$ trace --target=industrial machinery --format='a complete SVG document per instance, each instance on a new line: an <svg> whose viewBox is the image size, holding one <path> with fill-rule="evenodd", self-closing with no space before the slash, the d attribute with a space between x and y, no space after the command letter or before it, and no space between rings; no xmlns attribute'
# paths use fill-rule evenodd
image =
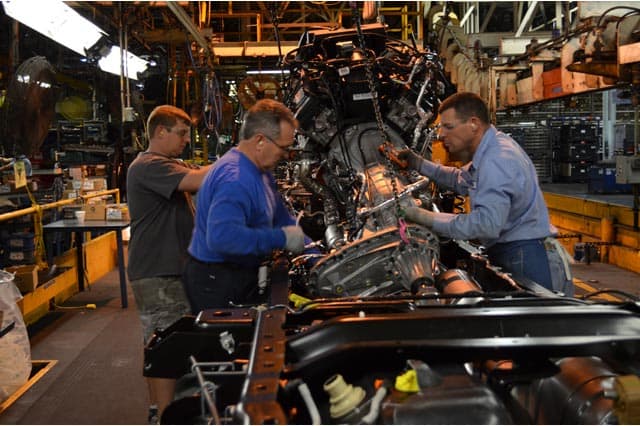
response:
<svg viewBox="0 0 640 426"><path fill-rule="evenodd" d="M447 95L448 87L438 55L388 38L382 25L357 26L353 29L308 32L283 62L290 72L284 98L300 121L299 148L291 159L277 170L283 194L308 234L318 241L300 257L275 256L263 278L271 290L269 305L203 311L196 317L187 316L163 331L158 331L145 350L145 376L179 378L174 402L163 412L162 423L327 424L565 424L637 422L640 357L640 319L637 301L603 304L589 298L570 298L547 290L529 280L507 274L489 262L482 248L472 242L443 239L426 228L404 223L401 210L408 205L455 213L463 213L461 201L422 177L396 167L393 150L408 146L429 157L439 102Z"/></svg>
<svg viewBox="0 0 640 426"><path fill-rule="evenodd" d="M55 78L56 72L52 65L42 56L34 56L24 61L16 70L7 90L7 95L0 111L0 137L2 141L4 155L8 157L24 155L31 155L39 150L44 141L55 113Z"/></svg>

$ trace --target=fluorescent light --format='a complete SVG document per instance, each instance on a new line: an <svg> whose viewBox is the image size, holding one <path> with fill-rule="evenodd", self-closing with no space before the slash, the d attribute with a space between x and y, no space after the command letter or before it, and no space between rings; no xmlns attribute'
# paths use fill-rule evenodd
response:
<svg viewBox="0 0 640 426"><path fill-rule="evenodd" d="M108 55L102 58L98 62L99 66L103 71L118 75L121 73L121 49L117 46L113 46ZM138 80L138 73L145 71L148 65L148 62L128 52L127 53L125 67L125 72L128 78L135 80Z"/></svg>
<svg viewBox="0 0 640 426"><path fill-rule="evenodd" d="M60 0L35 1L23 0L1 0L6 14L14 19L83 56L87 56L87 51L97 43L106 33L98 27L75 11ZM121 70L121 55L119 46L112 46L109 54L98 61L99 67L104 71L119 75ZM145 70L148 65L146 61L128 52L125 70L129 78L137 80L137 73Z"/></svg>
<svg viewBox="0 0 640 426"><path fill-rule="evenodd" d="M61 1L49 0L45 1L3 0L4 12L12 18L65 46L85 57L85 51L95 44L105 33L98 27L83 17L71 8Z"/></svg>
<svg viewBox="0 0 640 426"><path fill-rule="evenodd" d="M285 69L283 70L250 70L246 71L247 76L248 75L255 75L266 74L279 75L283 73L285 74L289 74L289 70Z"/></svg>

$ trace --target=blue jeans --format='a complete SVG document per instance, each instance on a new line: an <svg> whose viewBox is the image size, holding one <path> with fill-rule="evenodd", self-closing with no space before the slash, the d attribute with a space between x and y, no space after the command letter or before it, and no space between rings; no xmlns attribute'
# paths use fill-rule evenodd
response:
<svg viewBox="0 0 640 426"><path fill-rule="evenodd" d="M496 266L502 267L506 271L516 276L523 276L550 290L553 290L549 263L543 239L533 239L531 240L521 240L505 243L498 243L491 247L487 251L490 262Z"/></svg>

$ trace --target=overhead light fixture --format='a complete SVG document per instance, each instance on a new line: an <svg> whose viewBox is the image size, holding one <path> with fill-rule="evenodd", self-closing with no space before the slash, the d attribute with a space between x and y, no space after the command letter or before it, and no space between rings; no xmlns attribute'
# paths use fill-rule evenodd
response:
<svg viewBox="0 0 640 426"><path fill-rule="evenodd" d="M273 74L271 75L289 74L289 70L287 69L283 69L285 70L247 70L246 73L248 75Z"/></svg>
<svg viewBox="0 0 640 426"><path fill-rule="evenodd" d="M12 18L81 55L85 57L98 53L98 65L103 71L119 75L121 71L121 54L120 47L114 45L109 49L105 44L107 33L79 14L60 0L50 0L38 2L19 0L2 0L5 13ZM149 63L127 51L125 70L128 78L138 80L137 74L145 70ZM88 58L91 62L94 58Z"/></svg>
<svg viewBox="0 0 640 426"><path fill-rule="evenodd" d="M105 56L98 60L98 65L103 71L118 75L121 75L121 58L122 52L119 46L113 46L107 56ZM148 66L148 62L126 51L126 57L124 60L124 70L125 74L129 79L138 80L138 73L144 72Z"/></svg>
<svg viewBox="0 0 640 426"><path fill-rule="evenodd" d="M74 10L61 1L48 0L41 2L36 2L20 0L2 0L3 6L7 15L23 24L78 53L85 56L85 51L92 47L105 33L98 27L83 17Z"/></svg>

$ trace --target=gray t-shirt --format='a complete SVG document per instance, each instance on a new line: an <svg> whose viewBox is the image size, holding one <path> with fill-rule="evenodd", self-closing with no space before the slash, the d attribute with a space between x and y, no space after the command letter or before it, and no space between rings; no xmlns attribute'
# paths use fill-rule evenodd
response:
<svg viewBox="0 0 640 426"><path fill-rule="evenodd" d="M187 248L189 244L194 223L194 211L191 194L179 191L178 186L181 181L189 172L190 168L180 160L171 158L152 152L141 152L129 167L127 175L127 200L131 221L131 235L129 245L128 278L132 280L161 276L181 276L187 256Z"/></svg>

